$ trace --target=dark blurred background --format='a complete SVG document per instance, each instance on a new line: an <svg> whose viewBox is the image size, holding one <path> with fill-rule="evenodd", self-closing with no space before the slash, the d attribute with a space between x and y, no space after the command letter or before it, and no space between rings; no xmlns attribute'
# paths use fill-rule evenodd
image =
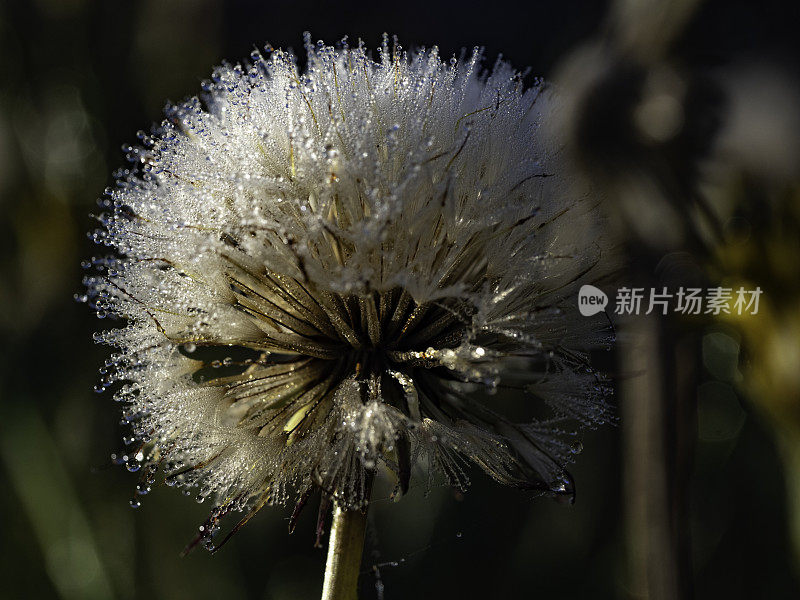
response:
<svg viewBox="0 0 800 600"><path fill-rule="evenodd" d="M81 293L81 261L100 251L86 239L96 201L124 161L120 145L135 142L137 132L160 120L164 102L194 95L215 64L243 59L263 43L301 49L303 31L332 44L346 35L377 47L382 33L397 34L405 47L437 44L445 56L476 45L485 46L489 65L500 53L516 67L553 78L568 55L604 31L609 5L595 0L468 3L403 2L336 5L330 2L278 3L208 0L110 2L101 0L4 1L0 6L0 326L3 344L0 366L0 582L0 598L243 598L300 599L319 597L326 551L314 548L314 507L303 516L294 535L287 535L288 508L265 508L214 557L199 549L185 559L178 556L209 510L171 489L157 485L136 511L128 505L137 477L111 464L110 455L122 447L118 408L109 395L91 392L110 349L92 344L92 332L102 326L72 295ZM471 490L462 496L446 488L416 489L399 503L376 501L366 554L362 598L624 598L641 596L629 583L625 507L630 498L623 485L624 460L619 426L588 432L573 472L577 482L577 501L572 507L499 487L476 472ZM797 598L800 592L791 543L785 474L771 427L740 390L740 334L728 325L711 323L698 330L698 413L688 497L691 577L696 598ZM681 35L674 55L694 72L710 72L743 63L797 70L797 9L785 2L718 1L702 3Z"/></svg>

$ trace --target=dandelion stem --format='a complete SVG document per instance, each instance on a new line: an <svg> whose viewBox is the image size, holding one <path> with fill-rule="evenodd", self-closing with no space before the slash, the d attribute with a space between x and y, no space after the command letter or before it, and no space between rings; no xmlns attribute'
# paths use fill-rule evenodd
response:
<svg viewBox="0 0 800 600"><path fill-rule="evenodd" d="M366 510L345 510L337 505L334 509L322 596L322 600L357 600L358 581L364 542L367 517Z"/></svg>

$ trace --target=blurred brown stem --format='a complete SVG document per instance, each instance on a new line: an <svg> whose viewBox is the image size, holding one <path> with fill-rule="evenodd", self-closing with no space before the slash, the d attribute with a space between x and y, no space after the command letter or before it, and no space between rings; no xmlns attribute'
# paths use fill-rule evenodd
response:
<svg viewBox="0 0 800 600"><path fill-rule="evenodd" d="M634 375L623 384L623 425L625 449L625 476L627 528L632 597L659 600L691 597L691 571L686 513L686 485L690 474L694 423L694 348L690 343L682 344L661 320L653 316L637 316L627 323L626 332L630 337L622 352L623 363Z"/></svg>

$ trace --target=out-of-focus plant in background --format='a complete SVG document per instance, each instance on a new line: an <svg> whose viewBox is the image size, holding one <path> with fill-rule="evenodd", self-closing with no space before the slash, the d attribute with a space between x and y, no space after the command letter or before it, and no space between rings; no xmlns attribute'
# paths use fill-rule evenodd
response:
<svg viewBox="0 0 800 600"><path fill-rule="evenodd" d="M634 596L657 598L690 597L698 575L698 525L691 502L692 479L703 466L704 444L739 437L746 410L765 418L783 459L795 555L800 557L800 487L798 477L800 394L800 332L797 312L800 307L800 198L796 193L800 175L800 84L789 69L791 56L770 52L760 56L733 53L714 64L702 59L689 42L712 3L689 0L669 2L621 0L613 4L601 33L575 50L560 66L560 79L568 102L560 125L572 131L571 150L585 185L598 185L607 195L606 207L628 252L631 284L659 290L698 287L757 290L764 296L757 315L733 310L733 299L719 315L685 319L673 316L641 315L621 320L619 342L620 402L624 445L624 488L631 499L625 513L630 584ZM738 406L737 393L745 397L743 406Z"/></svg>

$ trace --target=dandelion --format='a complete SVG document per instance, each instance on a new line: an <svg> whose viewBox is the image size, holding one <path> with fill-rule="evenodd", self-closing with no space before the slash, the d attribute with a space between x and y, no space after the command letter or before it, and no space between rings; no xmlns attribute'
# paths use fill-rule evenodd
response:
<svg viewBox="0 0 800 600"><path fill-rule="evenodd" d="M606 243L596 230L596 201L571 191L560 163L556 140L541 131L554 99L542 80L526 88L522 76L501 60L485 73L477 48L470 57L442 62L435 47L409 53L385 39L375 61L363 47L313 45L306 37L307 67L301 71L293 54L269 48L245 64L219 66L199 97L169 108L160 128L126 151L132 167L119 173L116 188L107 191L95 241L114 250L111 256L95 259L87 296L99 313L124 318L126 325L97 334L97 339L117 348L102 387L114 385L133 433L124 463L144 473L138 492L145 493L160 467L168 481L214 503L210 519L201 529L209 544L222 516L237 509L249 517L264 504L298 500L292 522L315 489L342 514L364 512L375 475L394 477L398 497L408 490L412 477L427 486L440 477L457 488L467 486L470 463L505 485L570 498L575 490L565 466L579 445L568 424L591 426L607 419L606 384L588 364L588 350L609 340L601 319L579 317L575 295L581 283L604 274Z"/></svg>

